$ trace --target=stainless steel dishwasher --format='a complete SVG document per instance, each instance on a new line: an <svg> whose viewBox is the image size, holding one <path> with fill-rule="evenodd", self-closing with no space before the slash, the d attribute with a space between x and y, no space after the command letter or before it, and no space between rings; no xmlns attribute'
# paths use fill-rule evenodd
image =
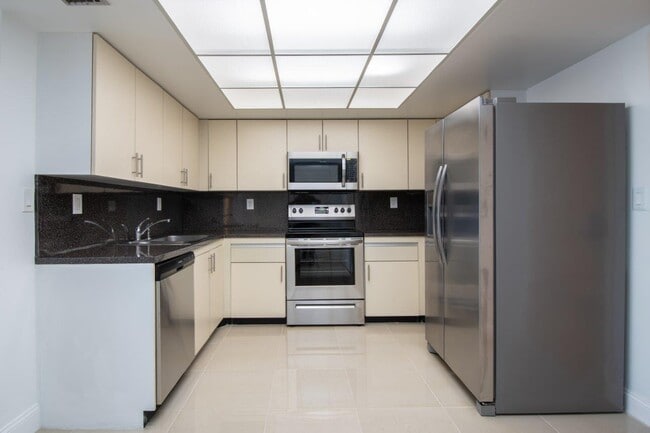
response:
<svg viewBox="0 0 650 433"><path fill-rule="evenodd" d="M189 253L155 265L156 286L156 399L158 406L162 403L194 359L195 326L194 321L194 282L193 273L194 253Z"/></svg>

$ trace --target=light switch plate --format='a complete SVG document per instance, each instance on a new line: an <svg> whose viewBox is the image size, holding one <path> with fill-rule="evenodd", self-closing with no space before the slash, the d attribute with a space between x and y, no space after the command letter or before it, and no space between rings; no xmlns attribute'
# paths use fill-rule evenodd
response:
<svg viewBox="0 0 650 433"><path fill-rule="evenodd" d="M390 197L390 207L391 209L395 209L398 208L398 198L396 197Z"/></svg>
<svg viewBox="0 0 650 433"><path fill-rule="evenodd" d="M645 187L637 187L633 189L633 210L647 211Z"/></svg>
<svg viewBox="0 0 650 433"><path fill-rule="evenodd" d="M24 191L23 208L23 212L26 213L30 213L34 211L34 189L32 188L25 188Z"/></svg>
<svg viewBox="0 0 650 433"><path fill-rule="evenodd" d="M83 214L83 203L82 194L72 194L72 211L73 215Z"/></svg>
<svg viewBox="0 0 650 433"><path fill-rule="evenodd" d="M157 197L156 202L156 210L158 211L162 211L162 199L161 197Z"/></svg>
<svg viewBox="0 0 650 433"><path fill-rule="evenodd" d="M246 209L249 210L254 210L254 199L246 199Z"/></svg>

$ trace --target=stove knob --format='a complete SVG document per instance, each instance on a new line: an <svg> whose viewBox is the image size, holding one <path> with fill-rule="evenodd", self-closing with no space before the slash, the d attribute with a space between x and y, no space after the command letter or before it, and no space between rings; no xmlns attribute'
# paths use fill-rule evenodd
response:
<svg viewBox="0 0 650 433"><path fill-rule="evenodd" d="M345 211L345 208L341 208L340 211L342 213L346 212Z"/></svg>
<svg viewBox="0 0 650 433"><path fill-rule="evenodd" d="M351 213L352 212L352 208L348 207L347 210L348 213Z"/></svg>
<svg viewBox="0 0 650 433"><path fill-rule="evenodd" d="M338 208L334 208L334 212L337 213L339 212L339 209Z"/></svg>
<svg viewBox="0 0 650 433"><path fill-rule="evenodd" d="M299 208L299 213L303 214L301 213L303 213L303 208Z"/></svg>
<svg viewBox="0 0 650 433"><path fill-rule="evenodd" d="M298 209L294 208L292 209L292 213L296 214L295 213L298 211L296 210Z"/></svg>

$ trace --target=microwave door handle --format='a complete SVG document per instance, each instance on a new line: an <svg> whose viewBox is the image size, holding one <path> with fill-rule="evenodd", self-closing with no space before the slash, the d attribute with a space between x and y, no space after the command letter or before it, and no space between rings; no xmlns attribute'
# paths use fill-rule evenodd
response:
<svg viewBox="0 0 650 433"><path fill-rule="evenodd" d="M346 155L344 154L342 154L341 162L342 172L342 179L341 183L343 189L344 188L346 187L346 179L347 175L346 170Z"/></svg>

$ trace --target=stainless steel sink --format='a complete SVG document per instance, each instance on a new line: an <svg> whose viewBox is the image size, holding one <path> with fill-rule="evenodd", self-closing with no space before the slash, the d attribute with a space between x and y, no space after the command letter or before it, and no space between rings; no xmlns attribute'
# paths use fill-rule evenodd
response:
<svg viewBox="0 0 650 433"><path fill-rule="evenodd" d="M161 246L176 245L178 246L189 245L194 242L202 240L208 237L208 235L171 235L162 237L150 239L144 239L137 241L132 241L128 242L128 245L151 246Z"/></svg>

